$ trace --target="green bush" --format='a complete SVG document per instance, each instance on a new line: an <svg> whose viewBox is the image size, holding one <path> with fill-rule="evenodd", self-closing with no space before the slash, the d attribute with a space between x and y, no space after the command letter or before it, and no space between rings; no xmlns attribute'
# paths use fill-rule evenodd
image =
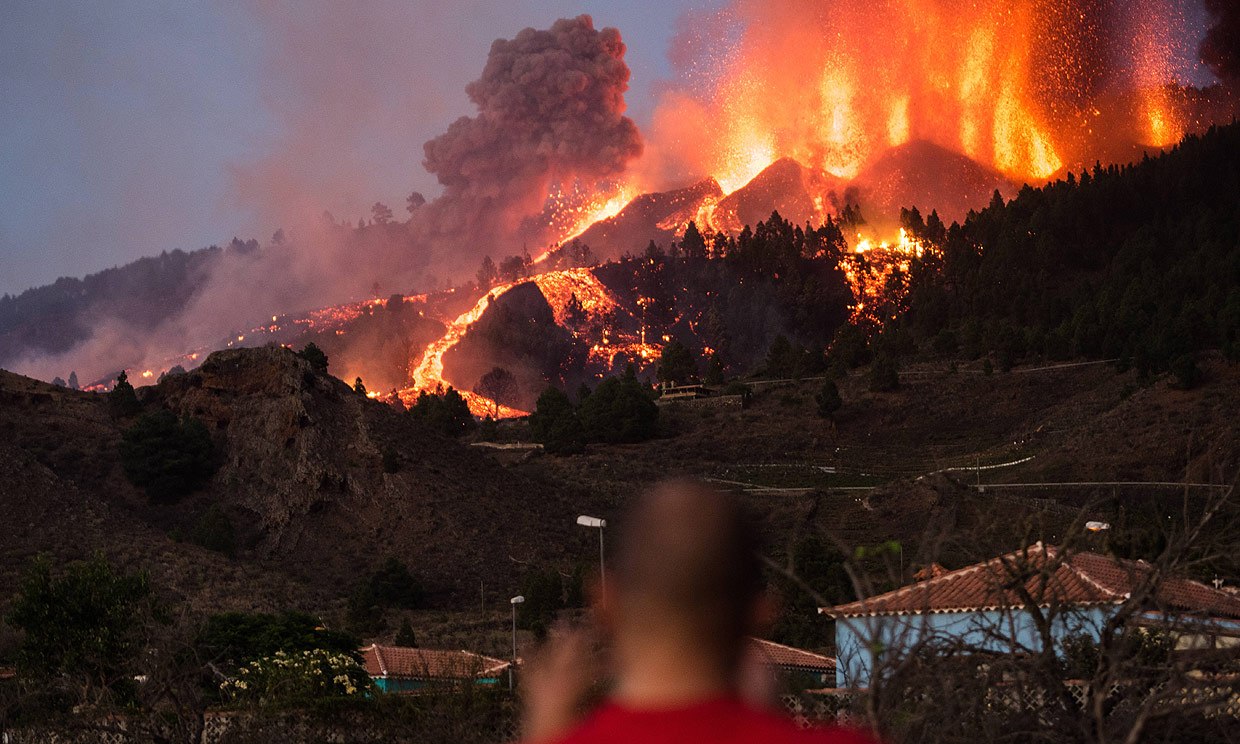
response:
<svg viewBox="0 0 1240 744"><path fill-rule="evenodd" d="M613 377L603 381L579 407L578 414L587 441L614 443L630 443L644 441L654 437L657 431L659 411L650 396L650 391L634 378L626 376L622 379Z"/></svg>
<svg viewBox="0 0 1240 744"><path fill-rule="evenodd" d="M151 503L172 503L201 487L209 480L215 469L213 442L204 424L196 418L186 417L179 420L170 410L162 409L142 416L123 432L120 448L120 458L126 475L134 485L145 489Z"/></svg>
<svg viewBox="0 0 1240 744"><path fill-rule="evenodd" d="M833 413L841 408L843 403L836 385L834 381L828 378L823 384L815 399L817 403L819 414L824 417L830 417Z"/></svg>
<svg viewBox="0 0 1240 744"><path fill-rule="evenodd" d="M228 514L218 505L212 505L196 524L190 534L190 541L204 548L229 555L233 554L235 547L234 529Z"/></svg>
<svg viewBox="0 0 1240 744"><path fill-rule="evenodd" d="M424 591L421 585L402 562L391 556L356 587L348 602L348 620L351 627L362 632L372 632L380 628L383 612L389 608L416 609L422 606Z"/></svg>
<svg viewBox="0 0 1240 744"><path fill-rule="evenodd" d="M364 668L350 654L334 653L320 648L295 653L277 652L271 656L252 660L240 668L235 677L220 684L220 690L235 704L253 706L273 706L305 703L325 698L348 697L366 699L374 693L374 685Z"/></svg>
<svg viewBox="0 0 1240 744"><path fill-rule="evenodd" d="M382 468L384 473L393 474L399 472L400 468L397 452L393 447L385 447L382 453Z"/></svg>
<svg viewBox="0 0 1240 744"><path fill-rule="evenodd" d="M298 355L309 362L313 368L326 373L328 367L328 356L315 343L308 343Z"/></svg>
<svg viewBox="0 0 1240 744"><path fill-rule="evenodd" d="M464 398L450 385L445 392L432 394L422 390L413 406L409 408L408 414L413 418L422 422L445 436L459 437L473 430L477 425Z"/></svg>
<svg viewBox="0 0 1240 744"><path fill-rule="evenodd" d="M538 398L535 410L529 417L530 430L535 441L542 443L547 451L556 454L569 454L581 452L584 448L584 432L579 418L566 394L553 386L549 386Z"/></svg>
<svg viewBox="0 0 1240 744"><path fill-rule="evenodd" d="M53 576L50 563L43 555L36 559L25 575L4 621L24 634L14 657L21 677L38 680L77 678L95 695L126 691L131 685L138 657L155 616L152 589L146 574L119 574L101 554L96 554L89 562L70 563L58 576Z"/></svg>
<svg viewBox="0 0 1240 744"><path fill-rule="evenodd" d="M869 389L873 392L891 392L899 389L899 378L898 369L894 360L887 356L883 355L876 358L871 367L869 381Z"/></svg>
<svg viewBox="0 0 1240 744"><path fill-rule="evenodd" d="M232 612L210 615L195 640L195 649L204 660L239 666L251 660L274 655L278 652L294 653L321 648L336 653L355 654L361 645L361 639L349 633L324 628L316 618L307 614L291 611L278 614Z"/></svg>

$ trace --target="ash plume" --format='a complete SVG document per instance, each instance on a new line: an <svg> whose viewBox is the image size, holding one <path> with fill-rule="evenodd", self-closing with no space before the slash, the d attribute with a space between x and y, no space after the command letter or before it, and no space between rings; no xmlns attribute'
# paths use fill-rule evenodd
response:
<svg viewBox="0 0 1240 744"><path fill-rule="evenodd" d="M1204 0L1204 4L1211 17L1213 24L1202 41L1199 50L1201 61L1212 69L1219 79L1235 88L1240 81L1240 0Z"/></svg>
<svg viewBox="0 0 1240 744"><path fill-rule="evenodd" d="M522 218L541 209L553 182L599 182L623 174L629 162L642 154L643 145L635 123L625 115L624 97L630 74L624 60L625 46L616 28L595 29L589 15L559 20L548 30L523 29L514 39L494 42L481 77L467 86L468 97L479 109L477 116L459 118L444 134L426 143L424 165L444 187L444 194L426 207L423 222L437 242L448 241L459 246L499 240L518 226Z"/></svg>

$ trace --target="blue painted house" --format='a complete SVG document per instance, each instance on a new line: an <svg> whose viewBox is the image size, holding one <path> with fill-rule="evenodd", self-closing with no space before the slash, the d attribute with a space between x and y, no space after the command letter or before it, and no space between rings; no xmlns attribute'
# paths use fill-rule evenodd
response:
<svg viewBox="0 0 1240 744"><path fill-rule="evenodd" d="M1068 636L1084 634L1098 640L1102 626L1124 606L1137 609L1129 623L1170 631L1178 649L1187 650L1240 645L1240 597L1183 577L1163 577L1144 561L1121 560L1089 552L1069 552L1040 542L1025 549L954 571L949 571L887 593L848 604L818 609L836 620L836 687L867 687L876 670L923 646L949 646L981 654L1032 654L1041 651L1043 637L1031 607L1043 618L1055 643Z"/></svg>
<svg viewBox="0 0 1240 744"><path fill-rule="evenodd" d="M466 684L495 685L510 666L509 662L466 651L436 650L373 644L360 649L365 669L381 692L388 693L415 693L429 688Z"/></svg>

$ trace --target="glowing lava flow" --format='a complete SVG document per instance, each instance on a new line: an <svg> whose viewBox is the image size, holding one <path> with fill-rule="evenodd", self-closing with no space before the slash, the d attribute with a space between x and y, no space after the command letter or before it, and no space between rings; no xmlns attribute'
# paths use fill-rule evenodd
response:
<svg viewBox="0 0 1240 744"><path fill-rule="evenodd" d="M413 385L397 393L406 405L413 405L421 391L433 392L449 385L444 376L443 356L463 338L471 326L481 318L492 302L516 286L530 282L535 283L552 308L557 323L565 324L571 299L575 295L586 315L598 315L616 307L616 300L587 267L547 272L528 278L494 287L477 301L473 307L450 322L444 335L429 345L411 374ZM496 402L471 391L460 389L460 393L474 414L479 416L494 415ZM498 418L525 416L527 412L501 405L498 410Z"/></svg>
<svg viewBox="0 0 1240 744"><path fill-rule="evenodd" d="M464 337L470 326L484 314L491 301L523 282L513 282L492 288L470 309L448 324L445 335L428 346L424 352L420 361L411 373L413 385L397 393L406 405L414 404L420 391L433 392L447 386L443 377L443 355ZM475 415L490 415L495 409L495 402L467 390L459 390ZM498 417L515 417L527 415L527 412L500 406Z"/></svg>

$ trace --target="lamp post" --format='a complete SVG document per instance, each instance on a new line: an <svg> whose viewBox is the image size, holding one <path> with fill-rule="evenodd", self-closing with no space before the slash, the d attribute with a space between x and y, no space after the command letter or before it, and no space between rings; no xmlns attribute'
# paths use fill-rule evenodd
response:
<svg viewBox="0 0 1240 744"><path fill-rule="evenodd" d="M600 592L605 591L604 550L604 539L603 530L607 524L605 519L583 515L577 517L576 524L591 528L597 528L599 532L600 560Z"/></svg>
<svg viewBox="0 0 1240 744"><path fill-rule="evenodd" d="M516 620L515 616L516 610L516 605L524 603L525 599L521 594L510 599L510 603L512 607L512 660L509 670L509 691L513 690L514 684L513 677L515 665L517 661L516 626Z"/></svg>

